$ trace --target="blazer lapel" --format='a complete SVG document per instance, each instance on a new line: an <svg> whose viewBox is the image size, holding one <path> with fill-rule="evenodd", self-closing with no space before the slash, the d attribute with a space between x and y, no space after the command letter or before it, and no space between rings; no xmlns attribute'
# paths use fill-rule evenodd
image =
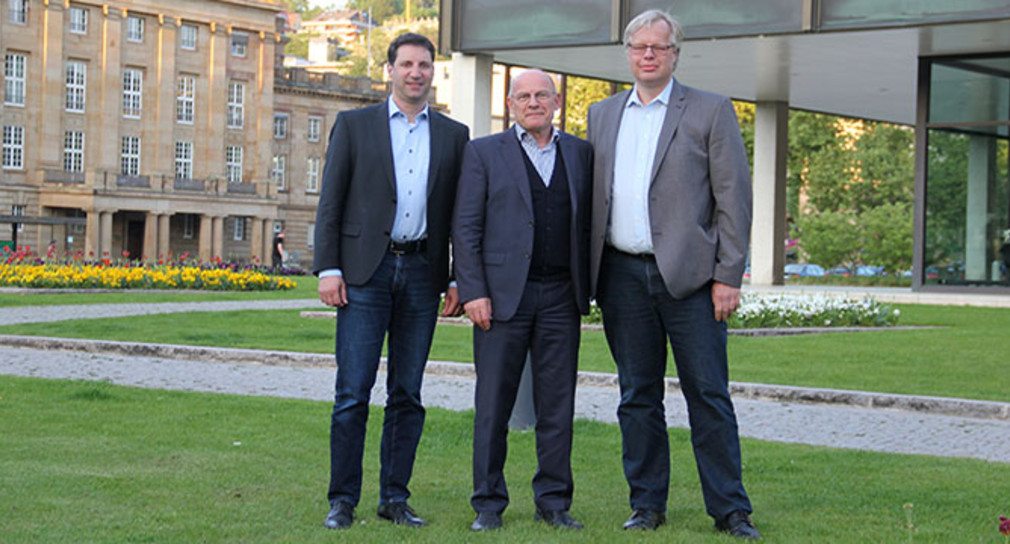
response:
<svg viewBox="0 0 1010 544"><path fill-rule="evenodd" d="M573 139L564 133L560 133L558 143L558 151L561 155L565 168L571 204L571 215L573 222L577 219L579 197L575 180L581 179L582 175L577 158L577 152L573 146Z"/></svg>
<svg viewBox="0 0 1010 544"><path fill-rule="evenodd" d="M389 125L389 110L388 101L382 103L382 106L376 110L375 127L377 136L382 168L395 195L396 187L395 173Z"/></svg>
<svg viewBox="0 0 1010 544"><path fill-rule="evenodd" d="M651 174L650 183L654 183L667 151L675 135L684 110L686 93L683 87L675 81L674 82L667 110L658 141Z"/></svg>
<svg viewBox="0 0 1010 544"><path fill-rule="evenodd" d="M524 153L519 142L516 131L513 125L500 134L501 138L501 160L511 169L516 169L520 175L510 176L516 183L521 196L530 214L533 214L532 196L529 184L529 178L523 156Z"/></svg>
<svg viewBox="0 0 1010 544"><path fill-rule="evenodd" d="M602 141L602 149L609 150L615 150L621 120L632 90L628 90L618 94L609 107L602 112L600 123L604 131ZM614 167L615 153L601 153L604 159L605 185L609 190L613 186L614 178Z"/></svg>
<svg viewBox="0 0 1010 544"><path fill-rule="evenodd" d="M427 196L431 195L440 178L437 174L439 169L439 164L442 158L442 145L447 140L442 136L445 129L444 121L440 114L429 108L428 125L429 123L429 158L427 188Z"/></svg>

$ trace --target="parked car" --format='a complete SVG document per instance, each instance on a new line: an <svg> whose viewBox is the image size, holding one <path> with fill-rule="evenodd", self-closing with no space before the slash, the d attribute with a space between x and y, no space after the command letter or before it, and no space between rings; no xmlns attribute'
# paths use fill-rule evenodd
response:
<svg viewBox="0 0 1010 544"><path fill-rule="evenodd" d="M852 274L850 269L844 266L838 266L827 270L826 274L830 276L845 277L850 277Z"/></svg>
<svg viewBox="0 0 1010 544"><path fill-rule="evenodd" d="M787 264L784 268L784 273L785 277L822 277L826 274L824 268L819 265L813 264Z"/></svg>
<svg viewBox="0 0 1010 544"><path fill-rule="evenodd" d="M855 276L867 277L872 276L884 275L884 267L880 266L875 266L861 265L856 267L855 272Z"/></svg>

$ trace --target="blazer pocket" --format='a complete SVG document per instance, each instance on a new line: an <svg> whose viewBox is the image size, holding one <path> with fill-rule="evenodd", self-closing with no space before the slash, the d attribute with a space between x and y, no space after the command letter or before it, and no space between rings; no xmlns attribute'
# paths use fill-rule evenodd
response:
<svg viewBox="0 0 1010 544"><path fill-rule="evenodd" d="M356 237L360 236L361 232L361 224L344 224L341 228L341 235L347 237Z"/></svg>
<svg viewBox="0 0 1010 544"><path fill-rule="evenodd" d="M483 263L486 265L503 265L506 260L506 253L484 253L483 258Z"/></svg>

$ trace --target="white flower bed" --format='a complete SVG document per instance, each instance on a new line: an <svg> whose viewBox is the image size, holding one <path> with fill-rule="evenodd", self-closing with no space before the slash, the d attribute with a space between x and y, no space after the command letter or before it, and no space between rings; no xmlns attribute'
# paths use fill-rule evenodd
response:
<svg viewBox="0 0 1010 544"><path fill-rule="evenodd" d="M896 324L901 312L868 297L860 299L815 295L769 294L746 293L742 295L740 308L731 318L729 324L730 328L830 327L868 327L891 326Z"/></svg>

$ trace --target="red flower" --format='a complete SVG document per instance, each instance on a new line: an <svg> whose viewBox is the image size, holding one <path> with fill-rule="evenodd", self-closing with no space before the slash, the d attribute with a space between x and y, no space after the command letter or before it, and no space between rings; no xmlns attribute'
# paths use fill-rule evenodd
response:
<svg viewBox="0 0 1010 544"><path fill-rule="evenodd" d="M1010 536L1010 519L1000 515L999 521L1000 520L999 530L1001 534L1005 535Z"/></svg>
<svg viewBox="0 0 1010 544"><path fill-rule="evenodd" d="M122 251L122 257L127 258L129 258L130 254L131 253L127 250L123 250L125 251Z"/></svg>

